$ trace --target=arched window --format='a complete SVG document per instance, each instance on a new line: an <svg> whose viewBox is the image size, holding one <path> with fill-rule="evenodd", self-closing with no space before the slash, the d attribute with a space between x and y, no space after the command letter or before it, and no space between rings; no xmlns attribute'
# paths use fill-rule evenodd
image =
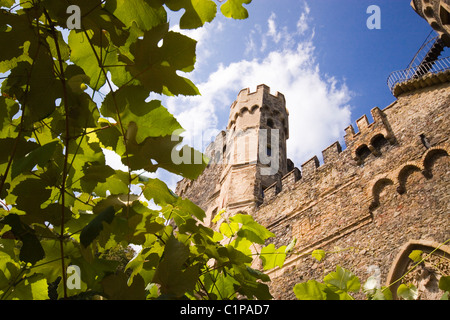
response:
<svg viewBox="0 0 450 320"><path fill-rule="evenodd" d="M362 161L364 161L371 153L370 149L366 146L368 145L361 145L356 151L356 156Z"/></svg>
<svg viewBox="0 0 450 320"><path fill-rule="evenodd" d="M273 120L269 118L268 120L267 118L267 126L271 128L274 128L274 124Z"/></svg>

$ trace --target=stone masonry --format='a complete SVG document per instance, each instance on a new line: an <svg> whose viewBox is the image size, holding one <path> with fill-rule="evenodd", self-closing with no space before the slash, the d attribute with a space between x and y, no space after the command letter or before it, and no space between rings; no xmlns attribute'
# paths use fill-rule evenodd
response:
<svg viewBox="0 0 450 320"><path fill-rule="evenodd" d="M187 197L204 209L207 215L204 223L209 226L215 214L223 208L230 215L240 212L249 214L276 235L270 241L277 246L288 245L294 237L297 241L293 251L287 258L283 267L267 271L271 279L271 292L275 299L294 299L293 287L298 283L313 279L319 280L338 265L355 273L363 284L369 276L377 275L381 285L388 285L394 282L412 266L408 255L415 249L433 255L403 279L419 287L419 299L433 299L441 297L437 284L440 277L450 273L450 246L441 244L450 239L450 125L450 76L426 75L430 80L396 94L398 100L382 109L376 107L371 110L372 122L364 115L344 130L345 149L337 141L322 151L323 164L316 155L298 168L286 157L286 142L289 137L288 113L284 97L281 93L271 94L268 86L260 85L254 93L244 88L230 107L230 116L227 130L221 132L205 151L211 162L200 177L194 181L184 179L178 183L176 191L180 196ZM321 262L310 256L314 249L323 249L327 254ZM391 288L394 295L400 282L396 282ZM357 294L356 298L364 298L363 294Z"/></svg>

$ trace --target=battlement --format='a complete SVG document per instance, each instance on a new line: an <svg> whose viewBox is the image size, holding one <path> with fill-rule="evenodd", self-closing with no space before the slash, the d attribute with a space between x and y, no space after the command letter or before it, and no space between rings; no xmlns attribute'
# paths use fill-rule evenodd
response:
<svg viewBox="0 0 450 320"><path fill-rule="evenodd" d="M270 87L264 84L259 84L255 92L250 92L249 88L242 89L238 94L237 101L247 101L257 96L260 97L269 97L275 98L284 104L285 104L285 98L283 94L277 91L275 95L270 94Z"/></svg>
<svg viewBox="0 0 450 320"><path fill-rule="evenodd" d="M321 166L318 156L314 156L310 159L301 165L301 171L296 167L285 175L278 181L267 188L263 192L264 196L263 203L265 204L270 203L281 191L290 191L298 184L312 180L317 176L317 171L322 169L322 167L329 166L335 166L340 157L342 150L341 144L337 141L322 151L324 162Z"/></svg>
<svg viewBox="0 0 450 320"><path fill-rule="evenodd" d="M269 117L278 120L281 128L282 126L287 135L288 133L288 112L286 108L286 103L284 95L282 93L278 92L274 95L270 93L270 88L263 84L257 86L257 90L251 93L249 88L242 89L239 93L236 100L231 104L230 109L229 121L228 122L227 129L231 129L235 127L239 118L249 114L248 121L244 121L245 125L258 126L262 123L253 117L257 112L259 115L259 120L264 120Z"/></svg>
<svg viewBox="0 0 450 320"><path fill-rule="evenodd" d="M391 128L383 111L376 107L371 110L371 114L374 120L374 123L369 123L367 116L365 114L357 120L356 123L359 132L355 133L354 127L350 124L345 130L346 133L344 137L347 149L351 150L352 157L358 164L362 164L366 156L371 153L378 157L377 147L380 142L386 140L391 144L395 144L396 140Z"/></svg>
<svg viewBox="0 0 450 320"><path fill-rule="evenodd" d="M295 184L308 183L312 180L317 179L317 184L321 183L321 177L326 180L325 176L334 169L347 171L364 163L365 159L370 155L377 157L381 155L380 149L383 145L390 144L395 144L396 140L384 112L377 107L370 110L374 121L369 123L367 115L362 116L355 121L359 132L355 132L354 127L350 124L345 130L346 133L344 137L347 147L344 153L339 141L335 142L322 151L323 164L321 165L318 157L314 156L301 165L301 172L297 167L282 178L277 183L270 186L263 191L264 196L263 204L268 204L280 193L286 190L291 190ZM327 173L319 175L318 171Z"/></svg>

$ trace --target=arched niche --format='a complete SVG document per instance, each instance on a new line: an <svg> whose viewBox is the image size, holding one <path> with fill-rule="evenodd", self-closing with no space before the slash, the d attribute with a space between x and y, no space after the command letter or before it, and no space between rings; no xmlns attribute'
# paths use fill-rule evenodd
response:
<svg viewBox="0 0 450 320"><path fill-rule="evenodd" d="M411 240L402 246L391 266L386 281L386 286L390 286L391 291L394 299L398 299L397 294L398 287L403 283L407 284L412 283L418 288L419 294L419 299L430 300L439 299L444 292L438 289L438 284L440 277L439 271L440 267L447 269L450 268L450 247L434 241L428 240ZM415 250L421 250L426 257L424 262L418 264L408 257ZM405 273L406 275L403 279L398 281ZM436 263L440 264L436 268ZM413 270L412 268L417 265Z"/></svg>

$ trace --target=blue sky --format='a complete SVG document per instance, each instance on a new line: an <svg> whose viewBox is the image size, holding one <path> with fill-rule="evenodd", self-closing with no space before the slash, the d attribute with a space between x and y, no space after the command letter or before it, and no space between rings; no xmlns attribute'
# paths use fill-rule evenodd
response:
<svg viewBox="0 0 450 320"><path fill-rule="evenodd" d="M249 18L245 20L228 19L219 14L215 20L196 30L180 30L177 25L181 12L169 14L172 29L187 34L198 41L196 69L192 72L184 75L194 81L202 95L197 97L172 97L150 96L162 100L164 104L175 116L186 130L186 142L203 151L214 136L226 127L230 106L241 89L249 87L253 92L257 85L263 83L271 87L273 93L279 91L285 95L290 116L290 137L288 141L288 157L292 159L297 167L316 154L320 159L322 150L338 140L345 149L343 140L344 128L366 113L371 122L370 110L374 107L384 108L395 100L386 84L387 77L393 71L405 68L430 32L432 28L413 11L408 0L254 0L247 6ZM365 24L370 15L366 11L371 4L381 8L381 29L369 30ZM173 189L180 177L158 171L154 176L161 178ZM117 158L108 153L109 163L116 168L126 170Z"/></svg>
<svg viewBox="0 0 450 320"><path fill-rule="evenodd" d="M386 84L387 77L393 71L405 68L430 32L432 28L413 11L408 0L254 0L248 7L249 18L241 21L227 19L220 15L201 29L185 31L172 24L173 29L187 34L198 40L196 69L187 75L199 88L203 96L194 98L182 97L164 99L165 104L187 130L187 141L196 148L204 149L214 134L226 127L230 106L241 89L249 87L252 92L260 82L269 85L274 93L278 91L285 95L290 116L290 138L288 142L288 155L298 167L316 154L321 159L321 151L338 139L344 148L344 128L366 113L371 122L370 110L374 107L384 108L395 101ZM372 4L381 8L381 29L369 30L365 24L370 15L366 10ZM175 180L171 178L170 186L174 187ZM177 14L170 19L176 23Z"/></svg>

